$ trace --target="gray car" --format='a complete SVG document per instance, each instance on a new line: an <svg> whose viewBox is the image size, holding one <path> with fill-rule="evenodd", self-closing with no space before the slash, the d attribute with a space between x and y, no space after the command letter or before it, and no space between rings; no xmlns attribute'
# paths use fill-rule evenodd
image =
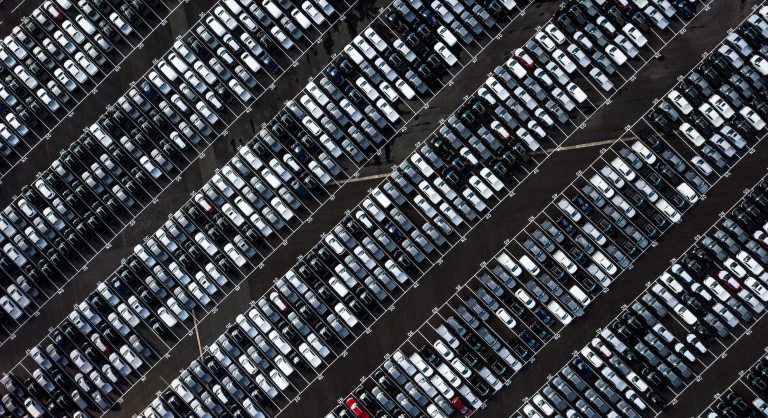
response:
<svg viewBox="0 0 768 418"><path fill-rule="evenodd" d="M411 402L402 392L396 395L396 399L402 408L412 417L416 417L420 415L420 410L415 406Z"/></svg>
<svg viewBox="0 0 768 418"><path fill-rule="evenodd" d="M558 411L563 412L569 408L567 403L553 388L549 386L545 386L542 390L543 395L551 402Z"/></svg>
<svg viewBox="0 0 768 418"><path fill-rule="evenodd" d="M556 377L552 379L552 383L554 387L558 389L560 393L562 393L568 401L573 402L579 397L567 382L557 375Z"/></svg>

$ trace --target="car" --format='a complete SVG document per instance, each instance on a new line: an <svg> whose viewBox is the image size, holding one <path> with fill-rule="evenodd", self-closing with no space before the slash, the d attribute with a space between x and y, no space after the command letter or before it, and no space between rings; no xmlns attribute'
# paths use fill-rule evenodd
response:
<svg viewBox="0 0 768 418"><path fill-rule="evenodd" d="M130 36L135 30L126 22L123 19L118 13L114 12L109 15L109 19L114 25L114 26L118 28L122 34L126 36Z"/></svg>
<svg viewBox="0 0 768 418"><path fill-rule="evenodd" d="M454 66L458 61L458 59L453 53L445 44L441 42L437 42L433 48L448 65L449 66Z"/></svg>
<svg viewBox="0 0 768 418"><path fill-rule="evenodd" d="M355 397L351 396L346 399L344 403L354 415L358 418L369 418L370 416L366 410L360 405Z"/></svg>

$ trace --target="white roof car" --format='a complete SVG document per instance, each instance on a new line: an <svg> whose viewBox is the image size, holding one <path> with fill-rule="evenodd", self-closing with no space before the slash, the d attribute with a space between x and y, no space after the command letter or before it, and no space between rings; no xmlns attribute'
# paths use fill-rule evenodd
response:
<svg viewBox="0 0 768 418"><path fill-rule="evenodd" d="M736 259L740 261L747 269L751 273L754 275L759 276L764 272L763 266L744 250L740 250L736 255Z"/></svg>
<svg viewBox="0 0 768 418"><path fill-rule="evenodd" d="M751 64L760 74L764 76L768 76L768 60L767 60L758 54L754 54L749 60Z"/></svg>
<svg viewBox="0 0 768 418"><path fill-rule="evenodd" d="M553 40L559 44L566 42L566 37L554 24L550 23L543 28L543 32L550 36Z"/></svg>
<svg viewBox="0 0 768 418"><path fill-rule="evenodd" d="M692 165L698 169L704 176L708 176L712 174L714 170L703 158L697 155L692 158L691 161Z"/></svg>
<svg viewBox="0 0 768 418"><path fill-rule="evenodd" d="M555 49L557 45L553 38L548 35L542 31L538 31L534 36L536 40L546 51L550 52Z"/></svg>
<svg viewBox="0 0 768 418"><path fill-rule="evenodd" d="M663 198L660 198L655 204L656 207L668 217L671 221L676 223L680 222L681 216L679 212Z"/></svg>
<svg viewBox="0 0 768 418"><path fill-rule="evenodd" d="M503 253L495 258L508 272L510 272L513 276L518 277L522 274L522 270L518 264L506 253Z"/></svg>
<svg viewBox="0 0 768 418"><path fill-rule="evenodd" d="M688 101L681 93L676 90L672 90L667 96L676 107L685 115L687 115L693 111L693 107Z"/></svg>
<svg viewBox="0 0 768 418"><path fill-rule="evenodd" d="M458 59L451 51L446 45L439 41L434 45L434 49L448 65L449 67L455 65L458 61Z"/></svg>
<svg viewBox="0 0 768 418"><path fill-rule="evenodd" d="M768 291L762 284L752 277L748 277L744 282L745 287L752 291L759 299L765 302L768 301Z"/></svg>
<svg viewBox="0 0 768 418"><path fill-rule="evenodd" d="M601 251L597 251L591 256L594 261L607 273L612 276L617 272L617 268Z"/></svg>
<svg viewBox="0 0 768 418"><path fill-rule="evenodd" d="M343 303L339 302L334 306L334 310L351 328L358 324L359 321L357 319L347 308Z"/></svg>
<svg viewBox="0 0 768 418"><path fill-rule="evenodd" d="M526 308L531 309L536 305L535 301L530 297L526 291L522 289L517 289L514 294Z"/></svg>
<svg viewBox="0 0 768 418"><path fill-rule="evenodd" d="M482 196L486 199L489 199L493 194L492 190L488 186L485 182L483 182L478 176L474 175L467 182Z"/></svg>
<svg viewBox="0 0 768 418"><path fill-rule="evenodd" d="M694 325L699 321L696 317L687 307L680 303L673 308L673 311L677 313L683 321L689 325Z"/></svg>
<svg viewBox="0 0 768 418"><path fill-rule="evenodd" d="M718 94L715 94L709 97L708 102L721 114L724 119L729 119L734 116L735 112L729 104Z"/></svg>
<svg viewBox="0 0 768 418"><path fill-rule="evenodd" d="M623 26L622 30L633 43L639 48L641 48L646 45L648 41L641 31L631 23L628 23Z"/></svg>
<svg viewBox="0 0 768 418"><path fill-rule="evenodd" d="M693 145L701 147L705 142L704 137L692 126L689 123L685 122L680 125L679 129L683 136L689 140Z"/></svg>
<svg viewBox="0 0 768 418"><path fill-rule="evenodd" d="M628 59L622 50L613 44L608 44L605 49L606 54L611 58L616 65L620 66L624 64Z"/></svg>
<svg viewBox="0 0 768 418"><path fill-rule="evenodd" d="M567 74L573 73L577 68L576 64L560 49L556 49L550 53L554 59L562 68Z"/></svg>
<svg viewBox="0 0 768 418"><path fill-rule="evenodd" d="M551 300L547 305L548 310L554 314L560 322L561 322L565 325L569 324L574 318L567 312L566 312L560 304L553 300Z"/></svg>
<svg viewBox="0 0 768 418"><path fill-rule="evenodd" d="M699 108L699 110L710 123L715 127L719 127L725 122L723 118L715 109L713 106L708 103L703 103Z"/></svg>
<svg viewBox="0 0 768 418"><path fill-rule="evenodd" d="M577 267L569 257L559 249L553 253L553 257L569 274L573 274L577 271Z"/></svg>
<svg viewBox="0 0 768 418"><path fill-rule="evenodd" d="M598 174L594 174L590 179L590 183L596 187L600 192L608 198L611 198L615 193L614 189Z"/></svg>
<svg viewBox="0 0 768 418"><path fill-rule="evenodd" d="M653 164L656 160L655 154L650 151L642 142L636 140L631 146L632 150L636 152L645 162L649 164Z"/></svg>
<svg viewBox="0 0 768 418"><path fill-rule="evenodd" d="M504 189L504 185L499 178L495 175L487 168L483 168L480 172L481 177L495 190L498 192Z"/></svg>
<svg viewBox="0 0 768 418"><path fill-rule="evenodd" d="M744 106L739 112L755 130L761 131L765 128L766 124L764 120L751 108L748 106Z"/></svg>
<svg viewBox="0 0 768 418"><path fill-rule="evenodd" d="M127 23L122 19L122 17L115 12L114 12L109 15L110 20L125 36L133 34L133 28Z"/></svg>
<svg viewBox="0 0 768 418"><path fill-rule="evenodd" d="M508 328L513 329L516 325L516 321L514 317L507 311L503 308L499 308L495 312L497 316Z"/></svg>

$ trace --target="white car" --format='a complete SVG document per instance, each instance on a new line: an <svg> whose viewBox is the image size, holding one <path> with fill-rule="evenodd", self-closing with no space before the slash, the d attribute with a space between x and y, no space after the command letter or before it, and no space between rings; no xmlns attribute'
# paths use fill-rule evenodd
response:
<svg viewBox="0 0 768 418"><path fill-rule="evenodd" d="M703 158L699 156L694 156L691 160L692 165L701 173L705 176L711 175L714 171L710 164L706 162Z"/></svg>
<svg viewBox="0 0 768 418"><path fill-rule="evenodd" d="M344 304L340 302L335 305L334 310L350 327L353 327L359 323L358 319L350 312Z"/></svg>
<svg viewBox="0 0 768 418"><path fill-rule="evenodd" d="M526 308L531 309L536 305L535 301L530 297L526 291L522 289L518 289L514 294Z"/></svg>
<svg viewBox="0 0 768 418"><path fill-rule="evenodd" d="M21 317L23 313L13 301L7 296L2 296L0 299L0 305L3 309L11 318L15 320Z"/></svg>
<svg viewBox="0 0 768 418"><path fill-rule="evenodd" d="M573 318L570 314L565 311L560 304L553 300L546 305L549 311L557 317L557 319L565 325L569 324Z"/></svg>
<svg viewBox="0 0 768 418"><path fill-rule="evenodd" d="M679 130L684 137L690 142L694 145L700 147L704 145L705 141L704 137L692 126L686 122L680 125Z"/></svg>
<svg viewBox="0 0 768 418"><path fill-rule="evenodd" d="M458 41L457 37L453 34L451 30L441 24L437 31L438 36L450 47L455 46Z"/></svg>
<svg viewBox="0 0 768 418"><path fill-rule="evenodd" d="M480 172L481 177L495 190L498 192L504 189L504 185L499 178L495 175L487 168L483 168Z"/></svg>
<svg viewBox="0 0 768 418"><path fill-rule="evenodd" d="M565 253L558 249L553 253L553 257L569 274L573 274L577 271L577 267Z"/></svg>
<svg viewBox="0 0 768 418"><path fill-rule="evenodd" d="M688 115L693 111L693 107L683 95L676 90L672 90L667 96L671 101L684 115Z"/></svg>
<svg viewBox="0 0 768 418"><path fill-rule="evenodd" d="M512 315L503 308L500 308L495 312L497 316L508 328L513 329L516 325L516 321Z"/></svg>
<svg viewBox="0 0 768 418"><path fill-rule="evenodd" d="M623 65L628 59L624 52L614 44L608 44L605 49L605 51L608 56L617 66Z"/></svg>
<svg viewBox="0 0 768 418"><path fill-rule="evenodd" d="M558 44L562 44L566 41L566 37L554 24L550 23L543 28L543 33L545 33Z"/></svg>
<svg viewBox="0 0 768 418"><path fill-rule="evenodd" d="M604 91L609 92L614 89L614 84L607 76L603 71L596 67L594 67L589 71L589 75L595 80Z"/></svg>
<svg viewBox="0 0 768 418"><path fill-rule="evenodd" d="M734 116L735 112L727 102L718 94L713 94L707 101L721 114L724 119L729 119Z"/></svg>
<svg viewBox="0 0 768 418"><path fill-rule="evenodd" d="M753 275L760 276L764 271L764 267L759 263L751 256L746 252L742 250L736 256L737 260L739 260Z"/></svg>
<svg viewBox="0 0 768 418"><path fill-rule="evenodd" d="M289 385L289 383L282 373L276 369L274 369L269 372L269 376L275 384L281 391L286 389Z"/></svg>
<svg viewBox="0 0 768 418"><path fill-rule="evenodd" d="M555 40L546 33L542 31L538 31L534 36L536 40L546 51L550 52L554 50L557 46Z"/></svg>
<svg viewBox="0 0 768 418"><path fill-rule="evenodd" d="M606 273L612 276L619 270L601 251L596 251L591 257Z"/></svg>
<svg viewBox="0 0 768 418"><path fill-rule="evenodd" d="M590 178L590 183L598 189L605 197L610 198L614 196L615 192L613 188L600 176L597 173Z"/></svg>
<svg viewBox="0 0 768 418"><path fill-rule="evenodd" d="M128 36L132 34L134 30L130 25L123 20L121 16L114 12L109 15L110 20L124 35Z"/></svg>
<svg viewBox="0 0 768 418"><path fill-rule="evenodd" d="M660 198L655 204L658 209L665 214L669 220L675 223L679 223L682 217L678 211L664 199Z"/></svg>
<svg viewBox="0 0 768 418"><path fill-rule="evenodd" d="M749 277L744 281L745 287L749 289L759 298L764 302L768 302L768 290L759 282L755 278Z"/></svg>
<svg viewBox="0 0 768 418"><path fill-rule="evenodd" d="M638 48L642 48L647 44L648 40L639 29L630 23L626 23L622 29L624 33Z"/></svg>
<svg viewBox="0 0 768 418"><path fill-rule="evenodd" d="M768 76L768 61L758 54L754 54L750 59L751 64L760 74L764 76Z"/></svg>
<svg viewBox="0 0 768 418"><path fill-rule="evenodd" d="M376 103L376 107L383 112L385 116L390 122L394 124L400 119L400 115L385 99L381 98Z"/></svg>
<svg viewBox="0 0 768 418"><path fill-rule="evenodd" d="M434 49L449 66L455 65L458 61L457 57L453 54L447 46L441 42L438 41L434 46Z"/></svg>
<svg viewBox="0 0 768 418"><path fill-rule="evenodd" d="M699 110L710 123L715 127L720 127L725 122L723 118L715 109L713 106L708 103L703 103L699 108Z"/></svg>
<svg viewBox="0 0 768 418"><path fill-rule="evenodd" d="M680 317L683 321L689 325L695 325L698 321L697 317L685 306L682 304L677 304L673 309Z"/></svg>

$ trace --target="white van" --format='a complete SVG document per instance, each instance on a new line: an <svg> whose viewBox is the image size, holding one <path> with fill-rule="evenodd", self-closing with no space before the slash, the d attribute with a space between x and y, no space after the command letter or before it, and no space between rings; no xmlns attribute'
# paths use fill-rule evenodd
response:
<svg viewBox="0 0 768 418"><path fill-rule="evenodd" d="M536 276L541 272L540 268L526 255L523 255L519 260L521 265L528 271L531 275Z"/></svg>

